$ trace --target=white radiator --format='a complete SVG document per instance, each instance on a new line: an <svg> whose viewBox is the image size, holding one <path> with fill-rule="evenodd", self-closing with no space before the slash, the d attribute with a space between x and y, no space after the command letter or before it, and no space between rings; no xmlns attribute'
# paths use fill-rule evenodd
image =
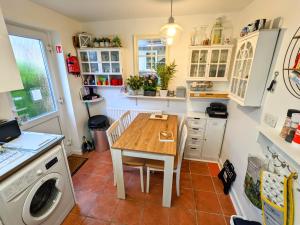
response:
<svg viewBox="0 0 300 225"><path fill-rule="evenodd" d="M122 114L129 110L131 114L132 119L133 119L140 113L162 113L162 110L152 110L134 109L135 110L130 109L120 108L107 108L106 112L109 119L111 123L116 120L120 118Z"/></svg>

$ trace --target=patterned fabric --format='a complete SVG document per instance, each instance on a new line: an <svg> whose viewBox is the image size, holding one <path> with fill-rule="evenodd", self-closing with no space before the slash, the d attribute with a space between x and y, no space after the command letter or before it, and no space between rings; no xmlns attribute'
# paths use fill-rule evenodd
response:
<svg viewBox="0 0 300 225"><path fill-rule="evenodd" d="M294 174L288 177L281 175L265 171L262 171L261 178L261 193L263 216L263 225L293 225L294 219L293 191L292 190L293 183L293 178Z"/></svg>

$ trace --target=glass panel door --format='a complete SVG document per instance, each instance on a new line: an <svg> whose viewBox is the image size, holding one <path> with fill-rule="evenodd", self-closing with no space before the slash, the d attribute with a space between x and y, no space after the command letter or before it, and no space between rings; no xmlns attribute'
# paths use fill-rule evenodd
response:
<svg viewBox="0 0 300 225"><path fill-rule="evenodd" d="M199 63L205 63L206 64L207 63L208 51L209 50L201 50L200 54L200 58Z"/></svg>
<svg viewBox="0 0 300 225"><path fill-rule="evenodd" d="M119 62L120 61L119 56L119 51L111 51L111 61L115 62Z"/></svg>
<svg viewBox="0 0 300 225"><path fill-rule="evenodd" d="M109 51L102 51L101 54L101 58L102 62L109 62L110 60Z"/></svg>
<svg viewBox="0 0 300 225"><path fill-rule="evenodd" d="M95 51L89 51L89 62L97 62L98 61L97 52Z"/></svg>
<svg viewBox="0 0 300 225"><path fill-rule="evenodd" d="M191 61L192 65L194 63L198 63L199 62L199 58L200 54L199 50L192 50L192 54Z"/></svg>
<svg viewBox="0 0 300 225"><path fill-rule="evenodd" d="M197 74L198 64L192 64L190 70L190 77L197 77Z"/></svg>
<svg viewBox="0 0 300 225"><path fill-rule="evenodd" d="M23 90L12 91L11 94L14 106L15 106L15 111L21 122L27 122L43 116L57 111L57 107L55 101L49 70L48 63L45 55L43 42L41 40L32 38L10 35L10 40L17 63L18 68L19 68L24 88Z"/></svg>

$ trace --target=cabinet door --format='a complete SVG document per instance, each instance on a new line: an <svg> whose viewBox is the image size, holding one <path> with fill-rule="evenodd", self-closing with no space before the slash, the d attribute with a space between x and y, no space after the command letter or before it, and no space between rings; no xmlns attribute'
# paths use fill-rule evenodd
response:
<svg viewBox="0 0 300 225"><path fill-rule="evenodd" d="M232 76L231 80L231 84L230 91L232 94L237 95L238 88L240 81L241 73L243 69L244 59L244 55L245 43L243 42L239 43L238 43L236 56L235 57L234 67Z"/></svg>
<svg viewBox="0 0 300 225"><path fill-rule="evenodd" d="M195 78L204 78L206 73L208 60L208 50L206 49L199 49L197 50L192 50L191 52L190 67L189 76Z"/></svg>
<svg viewBox="0 0 300 225"><path fill-rule="evenodd" d="M203 145L202 154L202 159L216 161L218 161L222 144L226 121L225 119L213 119L209 118L211 119L207 119L206 129L205 136L205 141Z"/></svg>
<svg viewBox="0 0 300 225"><path fill-rule="evenodd" d="M209 69L208 76L209 79L217 80L220 79L220 80L226 78L227 66L230 62L229 61L230 53L230 49L223 49L219 48L221 49L212 49L210 59Z"/></svg>

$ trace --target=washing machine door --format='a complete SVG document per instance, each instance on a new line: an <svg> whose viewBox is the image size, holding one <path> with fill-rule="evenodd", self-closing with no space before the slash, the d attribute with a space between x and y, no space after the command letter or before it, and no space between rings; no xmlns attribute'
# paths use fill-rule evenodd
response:
<svg viewBox="0 0 300 225"><path fill-rule="evenodd" d="M46 220L54 211L57 208L62 197L63 190L65 185L61 175L57 173L52 173L47 175L42 178L33 186L26 199L24 204L22 216L23 216L23 220L26 225L36 225L40 224Z"/></svg>

